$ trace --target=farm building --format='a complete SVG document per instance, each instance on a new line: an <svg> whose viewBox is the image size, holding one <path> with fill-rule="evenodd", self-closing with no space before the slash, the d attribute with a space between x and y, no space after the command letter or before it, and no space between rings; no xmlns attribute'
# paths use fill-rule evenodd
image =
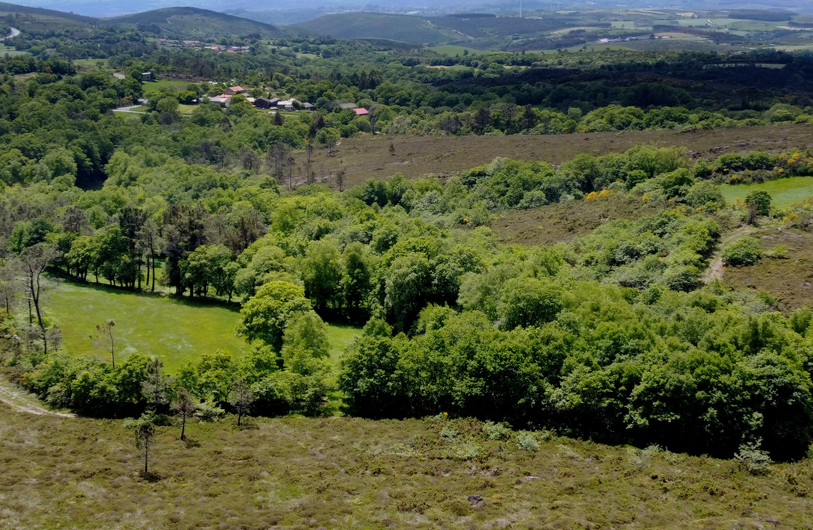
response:
<svg viewBox="0 0 813 530"><path fill-rule="evenodd" d="M278 103L280 100L277 98L257 98L254 103L256 108L267 109L276 108Z"/></svg>

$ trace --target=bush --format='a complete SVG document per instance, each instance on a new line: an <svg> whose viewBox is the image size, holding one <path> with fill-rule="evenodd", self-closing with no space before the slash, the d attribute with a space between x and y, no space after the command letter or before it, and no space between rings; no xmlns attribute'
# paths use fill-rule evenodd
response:
<svg viewBox="0 0 813 530"><path fill-rule="evenodd" d="M501 423L495 423L489 421L484 424L482 428L483 432L489 440L501 440L505 439L509 436L510 430Z"/></svg>
<svg viewBox="0 0 813 530"><path fill-rule="evenodd" d="M771 250L765 252L765 256L774 259L787 259L788 257L787 253L789 248L785 245L781 244L776 246Z"/></svg>
<svg viewBox="0 0 813 530"><path fill-rule="evenodd" d="M770 213L772 198L766 191L753 191L746 196L745 203L749 208L754 210L757 215L764 216L768 216Z"/></svg>
<svg viewBox="0 0 813 530"><path fill-rule="evenodd" d="M703 208L709 211L715 211L721 208L725 205L725 200L719 188L708 182L700 182L693 185L688 191L685 198L686 203L695 208Z"/></svg>
<svg viewBox="0 0 813 530"><path fill-rule="evenodd" d="M761 258L761 252L759 248L758 243L754 238L746 237L725 247L722 254L723 263L728 266L752 266L759 262Z"/></svg>
<svg viewBox="0 0 813 530"><path fill-rule="evenodd" d="M739 451L735 454L735 458L745 470L754 475L763 475L769 472L772 461L767 452L760 449L760 441L752 443L743 444L739 447Z"/></svg>
<svg viewBox="0 0 813 530"><path fill-rule="evenodd" d="M225 415L225 410L214 405L203 402L196 407L195 416L203 422L214 422L222 419Z"/></svg>
<svg viewBox="0 0 813 530"><path fill-rule="evenodd" d="M442 429L440 433L440 437L447 443L452 443L456 441L460 433L452 426L447 425Z"/></svg>
<svg viewBox="0 0 813 530"><path fill-rule="evenodd" d="M517 442L519 449L530 452L534 452L539 451L540 445L533 433L524 431L519 433L517 437Z"/></svg>

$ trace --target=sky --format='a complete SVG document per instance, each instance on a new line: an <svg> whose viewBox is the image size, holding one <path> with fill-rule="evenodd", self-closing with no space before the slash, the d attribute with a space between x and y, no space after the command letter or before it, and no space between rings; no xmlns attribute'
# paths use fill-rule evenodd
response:
<svg viewBox="0 0 813 530"><path fill-rule="evenodd" d="M96 17L107 17L168 7L190 6L224 12L234 12L241 9L249 11L301 11L304 17L313 18L329 12L396 10L400 12L416 11L428 14L440 14L444 11L455 12L478 10L482 12L509 13L519 6L519 0L312 0L296 4L286 0L198 0L193 3L188 0L143 0L139 2L123 2L117 0L12 0L8 3L37 7L41 7ZM523 0L524 10L540 9L593 8L605 6L614 8L625 7L642 7L682 9L706 9L717 7L736 9L755 8L779 9L783 8L813 12L813 0L715 0L711 2L707 0Z"/></svg>

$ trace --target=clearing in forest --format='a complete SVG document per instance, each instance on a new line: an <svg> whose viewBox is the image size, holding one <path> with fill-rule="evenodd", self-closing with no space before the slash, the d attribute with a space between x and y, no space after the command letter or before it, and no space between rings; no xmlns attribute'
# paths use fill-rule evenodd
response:
<svg viewBox="0 0 813 530"><path fill-rule="evenodd" d="M59 323L63 338L63 348L71 354L90 354L106 360L109 354L93 347L91 336L96 334L95 327L109 319L114 319L117 342L117 358L136 352L155 356L163 361L165 369L170 373L205 353L213 353L221 349L237 356L248 352L251 348L243 339L235 335L234 329L239 319L239 305L227 306L219 302L157 295L141 294L103 286L85 285L64 281L50 294L49 309ZM329 338L332 359L337 360L346 347L359 331L355 327L329 325Z"/></svg>

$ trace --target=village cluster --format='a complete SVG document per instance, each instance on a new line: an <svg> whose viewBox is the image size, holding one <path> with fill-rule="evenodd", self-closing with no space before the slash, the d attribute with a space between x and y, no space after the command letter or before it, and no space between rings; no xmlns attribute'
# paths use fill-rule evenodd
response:
<svg viewBox="0 0 813 530"><path fill-rule="evenodd" d="M305 110L310 111L315 109L314 105L308 102L301 102L295 99L287 99L259 97L255 98L248 95L248 91L240 86L233 86L226 89L224 93L216 96L210 97L208 101L212 103L216 103L225 108L229 107L233 97L239 95L245 97L245 100L260 109L287 111ZM369 115L368 109L357 107L355 103L340 103L339 107L345 109L350 109L360 116Z"/></svg>
<svg viewBox="0 0 813 530"><path fill-rule="evenodd" d="M164 38L160 38L157 42L159 46L175 48L193 48L208 49L220 53L247 53L251 50L249 46L237 46L215 45L206 45L200 41L194 40L186 40L174 41Z"/></svg>

